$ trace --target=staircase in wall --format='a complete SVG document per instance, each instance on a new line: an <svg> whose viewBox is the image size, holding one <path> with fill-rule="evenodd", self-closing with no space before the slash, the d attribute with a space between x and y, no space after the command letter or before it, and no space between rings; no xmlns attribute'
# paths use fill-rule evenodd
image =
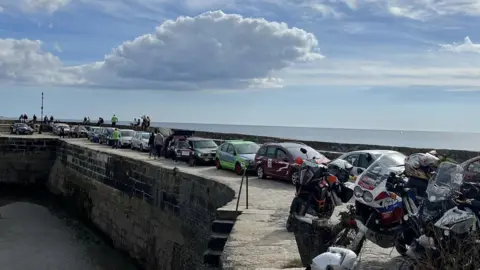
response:
<svg viewBox="0 0 480 270"><path fill-rule="evenodd" d="M216 214L216 218L212 224L212 233L208 244L208 248L204 255L204 264L214 268L222 268L221 258L226 243L232 230L236 220L238 216L241 212L237 211L223 210L217 210Z"/></svg>

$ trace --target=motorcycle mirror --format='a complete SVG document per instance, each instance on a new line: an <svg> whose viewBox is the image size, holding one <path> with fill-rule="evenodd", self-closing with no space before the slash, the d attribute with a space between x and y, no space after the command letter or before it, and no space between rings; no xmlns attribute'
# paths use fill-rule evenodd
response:
<svg viewBox="0 0 480 270"><path fill-rule="evenodd" d="M300 151L304 154L308 153L306 152L308 151L304 148L300 148Z"/></svg>
<svg viewBox="0 0 480 270"><path fill-rule="evenodd" d="M295 159L295 163L299 165L302 165L304 161L303 160L302 158L298 157Z"/></svg>

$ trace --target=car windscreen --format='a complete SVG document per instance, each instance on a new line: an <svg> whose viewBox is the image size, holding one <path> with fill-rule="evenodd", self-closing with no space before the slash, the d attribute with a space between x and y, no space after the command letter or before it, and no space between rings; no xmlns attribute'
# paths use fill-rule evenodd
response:
<svg viewBox="0 0 480 270"><path fill-rule="evenodd" d="M120 131L121 135L121 136L126 137L133 137L135 133L134 131Z"/></svg>
<svg viewBox="0 0 480 270"><path fill-rule="evenodd" d="M27 125L25 124L16 124L17 127L27 127Z"/></svg>
<svg viewBox="0 0 480 270"><path fill-rule="evenodd" d="M142 135L142 139L149 139L150 138L150 134L148 133L143 133Z"/></svg>
<svg viewBox="0 0 480 270"><path fill-rule="evenodd" d="M216 148L217 146L217 144L212 140L200 140L196 141L193 141L193 144L195 148Z"/></svg>
<svg viewBox="0 0 480 270"><path fill-rule="evenodd" d="M255 143L242 143L238 144L235 144L235 147L237 151L237 154L256 154L260 146Z"/></svg>
<svg viewBox="0 0 480 270"><path fill-rule="evenodd" d="M382 160L384 165L387 167L394 167L398 166L403 165L405 164L405 160L406 156L400 153L389 153L391 154L386 154Z"/></svg>

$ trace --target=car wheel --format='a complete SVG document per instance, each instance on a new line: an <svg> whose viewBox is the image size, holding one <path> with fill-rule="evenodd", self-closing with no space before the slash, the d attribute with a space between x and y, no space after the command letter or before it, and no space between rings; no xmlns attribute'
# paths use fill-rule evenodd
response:
<svg viewBox="0 0 480 270"><path fill-rule="evenodd" d="M266 179L266 175L265 175L263 167L261 165L257 167L257 177L260 179Z"/></svg>
<svg viewBox="0 0 480 270"><path fill-rule="evenodd" d="M215 164L216 167L219 171L221 168L221 163L219 159L217 158L216 157Z"/></svg>
<svg viewBox="0 0 480 270"><path fill-rule="evenodd" d="M237 162L235 165L235 173L238 175L242 175L243 171L242 172L242 168L240 164L240 163Z"/></svg>

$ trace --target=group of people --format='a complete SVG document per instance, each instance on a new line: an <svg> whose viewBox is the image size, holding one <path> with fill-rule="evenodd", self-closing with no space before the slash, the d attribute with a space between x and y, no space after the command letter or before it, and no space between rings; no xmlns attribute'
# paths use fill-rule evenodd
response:
<svg viewBox="0 0 480 270"><path fill-rule="evenodd" d="M19 121L22 123L26 123L30 122L27 120L29 119L27 114L25 113L26 114L21 114L19 118ZM36 123L37 119L37 117L34 113L33 120L32 118L33 123Z"/></svg>
<svg viewBox="0 0 480 270"><path fill-rule="evenodd" d="M45 116L43 120L44 125L45 124L48 124L58 122L58 120L54 119L53 115L51 115L49 119L48 116ZM34 117L36 118L35 114Z"/></svg>
<svg viewBox="0 0 480 270"><path fill-rule="evenodd" d="M150 158L159 159L162 155L164 148L165 138L162 133L157 130L156 132L152 132L150 135L148 143L150 151L149 152L149 158Z"/></svg>
<svg viewBox="0 0 480 270"><path fill-rule="evenodd" d="M141 118L134 118L133 122L129 124L131 125L131 126L136 128L140 127L142 131L144 131L148 129L150 127L151 121L150 117L148 116L143 115Z"/></svg>

